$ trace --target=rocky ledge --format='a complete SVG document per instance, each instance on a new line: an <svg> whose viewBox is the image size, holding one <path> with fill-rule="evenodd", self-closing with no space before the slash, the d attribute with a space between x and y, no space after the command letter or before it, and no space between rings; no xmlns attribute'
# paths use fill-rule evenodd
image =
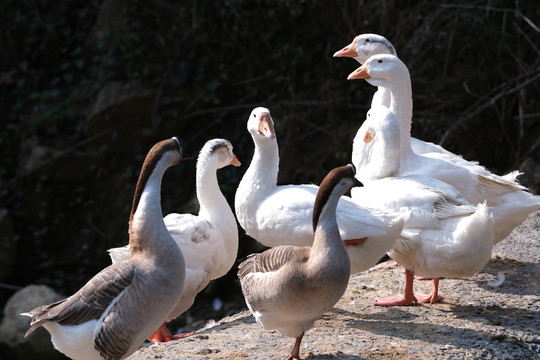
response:
<svg viewBox="0 0 540 360"><path fill-rule="evenodd" d="M538 279L540 272L540 211L533 214L506 239L495 246L491 261L482 272L469 279L443 279L439 285L443 300L436 304L420 304L415 306L386 308L373 306L374 298L401 292L404 278L402 267L374 268L351 277L348 289L334 309L323 316L305 336L302 343L301 356L305 359L410 359L428 358L441 359L540 359L540 283ZM267 331L257 324L249 312L245 311L209 324L192 335L184 339L158 345L144 346L128 360L159 359L284 359L295 340L282 336L278 331ZM429 292L432 281L415 281L416 292Z"/></svg>

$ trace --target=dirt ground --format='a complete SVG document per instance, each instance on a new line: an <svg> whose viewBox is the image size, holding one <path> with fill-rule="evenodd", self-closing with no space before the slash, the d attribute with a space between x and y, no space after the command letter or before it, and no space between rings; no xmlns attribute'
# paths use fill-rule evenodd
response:
<svg viewBox="0 0 540 360"><path fill-rule="evenodd" d="M372 306L376 297L391 295L401 292L404 279L402 267L374 269L352 276L347 291L333 310L325 314L303 338L300 355L305 359L417 359L421 358L444 359L540 359L540 265L538 261L540 253L540 211L529 216L528 220L494 248L492 259L481 273L469 279L442 279L440 285L440 292L444 299L440 303L388 308ZM157 345L146 345L128 359L284 359L294 342L293 338L287 338L276 331L267 331L257 324L249 312L245 311L208 324L206 328L198 329L195 335L179 340ZM429 292L432 281L415 281L415 291ZM505 279L501 285L497 284L503 275Z"/></svg>

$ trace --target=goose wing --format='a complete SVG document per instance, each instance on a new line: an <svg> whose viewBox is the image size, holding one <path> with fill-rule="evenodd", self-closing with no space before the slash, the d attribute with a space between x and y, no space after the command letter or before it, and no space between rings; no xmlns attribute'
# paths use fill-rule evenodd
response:
<svg viewBox="0 0 540 360"><path fill-rule="evenodd" d="M285 283L285 278L282 273L300 266L308 260L310 251L308 248L302 248L284 245L286 246L279 246L269 249L262 253L254 254L249 255L238 267L238 277L240 278L243 292L247 303L253 305L257 304L259 299L268 298L267 294L274 293L280 288L281 277Z"/></svg>
<svg viewBox="0 0 540 360"><path fill-rule="evenodd" d="M44 305L34 309L24 314L32 317L31 326L25 335L26 337L46 321L51 321L56 322L62 325L76 325L90 320L99 319L107 308L125 289L131 285L135 274L135 267L131 264L126 262L122 262L109 266L97 274L76 293L70 297L48 305Z"/></svg>
<svg viewBox="0 0 540 360"><path fill-rule="evenodd" d="M256 214L260 234L265 236L259 236L258 241L268 246L272 246L294 242L298 246L311 246L313 239L312 219L314 202L318 189L317 185L284 185L278 187L259 207ZM337 218L340 234L343 240L385 235L390 224L390 219L377 212L371 211L344 196L339 201L337 209Z"/></svg>

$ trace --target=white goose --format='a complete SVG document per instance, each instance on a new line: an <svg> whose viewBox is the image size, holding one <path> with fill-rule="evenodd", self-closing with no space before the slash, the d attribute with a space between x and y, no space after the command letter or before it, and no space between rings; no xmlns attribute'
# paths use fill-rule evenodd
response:
<svg viewBox="0 0 540 360"><path fill-rule="evenodd" d="M268 109L259 106L252 111L248 120L247 127L255 143L255 149L253 158L238 187L235 197L235 211L238 221L247 234L264 245L271 247L279 245L311 246L313 239L313 233L310 226L313 210L313 206L318 187L314 185L277 185L279 161L279 151L272 118ZM337 219L341 235L350 256L351 272L354 273L366 270L375 264L393 245L403 226L403 219L397 219L385 215L381 212L370 212L347 197L342 197L339 201L337 209Z"/></svg>
<svg viewBox="0 0 540 360"><path fill-rule="evenodd" d="M313 327L315 321L336 304L343 294L348 284L350 268L349 257L342 242L336 219L336 209L340 197L354 186L362 185L354 177L354 167L350 165L334 169L325 177L318 191L314 205L312 222L313 242L311 248L286 245L274 247L262 253L251 255L239 265L238 273L246 303L258 323L268 330L276 329L286 336L296 338L295 345L286 359L299 359L300 344L305 332Z"/></svg>
<svg viewBox="0 0 540 360"><path fill-rule="evenodd" d="M49 331L54 347L72 359L83 360L124 359L137 350L141 343L163 322L175 305L182 292L184 285L184 260L182 254L165 227L161 210L160 192L162 176L168 167L179 162L182 158L179 140L174 138L157 143L146 156L137 184L129 224L129 237L131 252L128 260L111 265L97 274L75 294L65 299L49 305L44 305L23 314L32 317L31 326L26 335L30 334L37 328L42 326Z"/></svg>
<svg viewBox="0 0 540 360"><path fill-rule="evenodd" d="M440 298L438 294L439 277L464 277L471 276L481 270L489 260L493 244L493 219L485 204L472 205L460 196L458 191L450 185L427 176L398 176L400 163L400 125L390 110L382 106L375 106L370 109L366 120L360 128L354 140L356 151L353 157L353 163L359 170L356 176L365 183L365 188L356 188L352 190L353 198L360 197L376 209L382 208L410 214L400 237L392 250L388 254L405 268L406 281L403 295L377 299L375 304L383 306L402 305L411 305L417 302L437 302ZM434 279L432 292L427 295L413 293L414 274Z"/></svg>
<svg viewBox="0 0 540 360"><path fill-rule="evenodd" d="M349 79L363 78L373 85L389 88L391 95L390 109L399 121L401 134L401 159L399 175L410 175L414 174L430 176L454 186L466 200L473 204L478 204L484 202L491 208L495 221L495 241L498 242L505 238L513 229L525 220L530 213L540 208L540 196L536 196L526 192L526 188L518 184L515 179L519 172L514 172L504 176L495 175L476 163L469 162L454 154L440 153L427 153L420 155L414 153L411 147L410 132L412 112L412 93L409 73L407 67L395 56L382 54L370 57L361 67L349 75Z"/></svg>
<svg viewBox="0 0 540 360"><path fill-rule="evenodd" d="M236 259L238 247L238 230L234 215L219 187L216 171L228 165L241 166L228 140L220 139L208 140L201 150L197 160L196 183L197 196L200 206L199 215L171 213L164 218L164 222L177 245L184 255L186 263L186 271L184 291L177 300L177 304L167 317L167 321L173 320L191 307L197 294L206 287L211 280L224 276L232 267ZM165 323L148 339L154 342L164 342L184 337L190 334L172 335ZM126 257L126 247L109 250L113 262L123 261Z"/></svg>
<svg viewBox="0 0 540 360"><path fill-rule="evenodd" d="M351 57L362 65L373 55L386 54L397 56L397 52L391 42L384 37L377 34L367 33L356 36L351 43L342 49L334 53L333 57ZM431 153L445 153L449 155L455 155L439 145L429 142L427 142L411 137L410 140L413 151L418 154ZM390 91L387 87L379 86L372 99L371 106L382 105L390 108L391 98Z"/></svg>

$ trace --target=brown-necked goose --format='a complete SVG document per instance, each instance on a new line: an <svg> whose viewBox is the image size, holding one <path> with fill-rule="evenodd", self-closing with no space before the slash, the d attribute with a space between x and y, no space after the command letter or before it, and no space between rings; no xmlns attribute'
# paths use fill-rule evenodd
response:
<svg viewBox="0 0 540 360"><path fill-rule="evenodd" d="M199 154L196 167L196 190L200 207L198 215L173 213L166 216L164 220L168 230L185 257L186 271L184 290L175 307L168 317L167 321L174 319L182 314L193 305L196 295L206 287L210 281L225 275L229 271L236 261L238 245L238 232L236 220L230 207L219 187L217 176L217 170L229 165L240 166L240 163L233 151L233 145L226 139L213 139L206 142ZM153 342L164 342L183 337L190 334L182 334L174 335L169 331L165 323L148 339ZM129 245L126 247L109 249L113 262L124 260L129 254Z"/></svg>
<svg viewBox="0 0 540 360"><path fill-rule="evenodd" d="M258 254L252 254L239 265L238 273L246 303L258 323L268 330L278 329L283 335L296 338L295 344L287 359L300 359L299 353L300 343L304 334L323 313L331 309L344 293L348 283L350 268L349 257L341 239L336 218L336 207L341 196L355 186L362 185L354 177L355 171L352 165L335 168L325 178L321 184L315 201L312 220L314 237L312 247L308 248L289 245L277 246Z"/></svg>
<svg viewBox="0 0 540 360"><path fill-rule="evenodd" d="M101 271L72 296L52 304L41 306L23 314L32 317L31 326L26 335L30 334L41 325L50 332L53 344L59 351L76 360L124 359L137 350L140 345L167 317L181 295L184 285L185 266L182 253L167 230L163 220L160 195L162 177L167 168L180 162L182 158L182 150L177 137L157 143L149 152L143 164L136 188L129 223L129 241L131 250L129 259L112 265Z"/></svg>

